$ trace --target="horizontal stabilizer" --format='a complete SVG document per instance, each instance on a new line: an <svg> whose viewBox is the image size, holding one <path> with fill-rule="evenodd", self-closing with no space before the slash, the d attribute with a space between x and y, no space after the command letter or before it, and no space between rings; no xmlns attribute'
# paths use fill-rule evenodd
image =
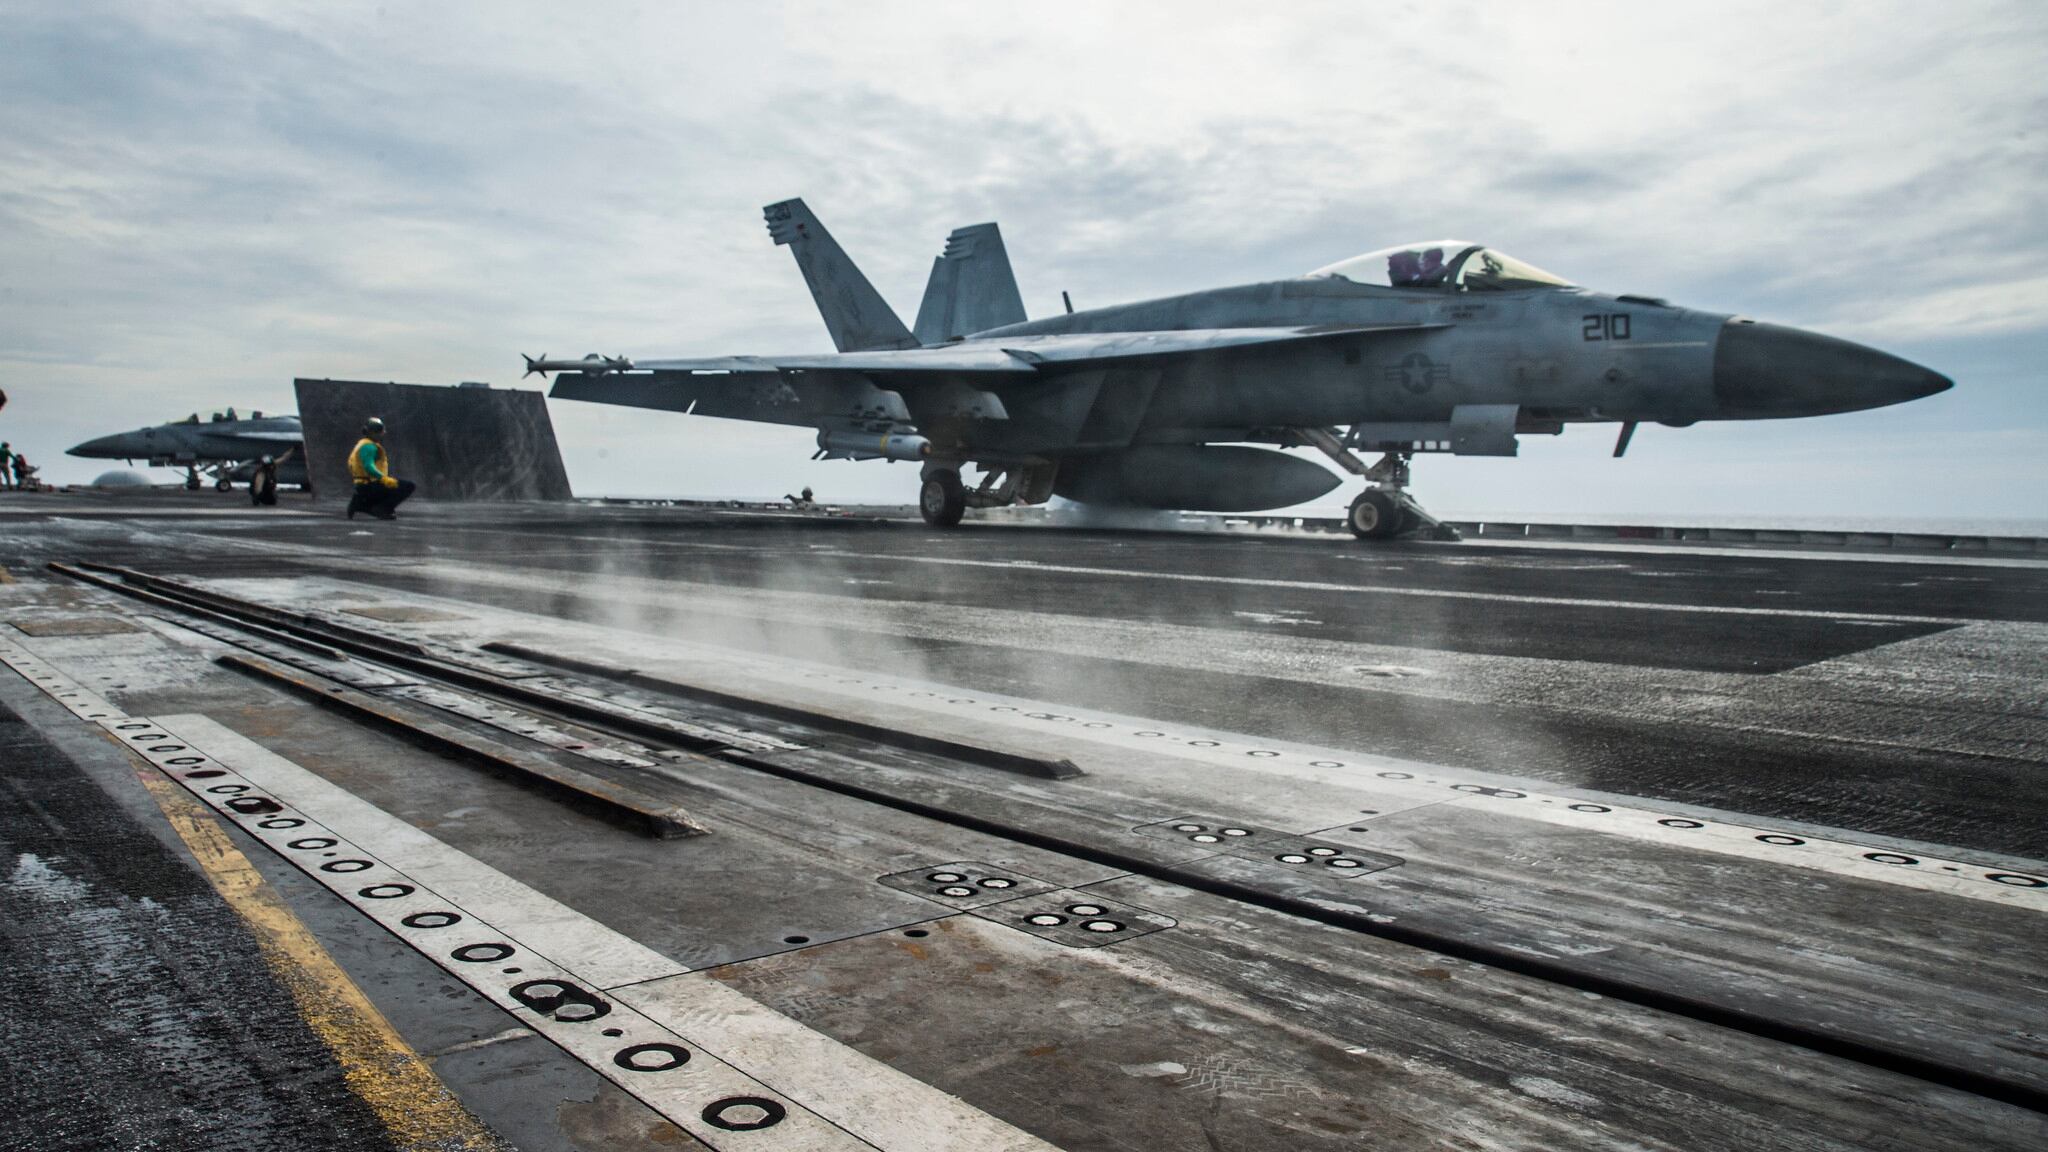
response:
<svg viewBox="0 0 2048 1152"><path fill-rule="evenodd" d="M949 235L942 255L936 258L913 332L920 344L930 345L1025 321L1027 317L998 226L994 222L958 228Z"/></svg>
<svg viewBox="0 0 2048 1152"><path fill-rule="evenodd" d="M776 244L790 246L834 343L841 352L910 347L917 343L902 322L800 198L765 206L764 212L770 235Z"/></svg>

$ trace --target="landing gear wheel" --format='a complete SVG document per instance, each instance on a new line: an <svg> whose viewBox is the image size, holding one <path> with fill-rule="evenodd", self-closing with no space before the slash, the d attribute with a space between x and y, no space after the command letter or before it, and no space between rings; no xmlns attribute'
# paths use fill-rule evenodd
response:
<svg viewBox="0 0 2048 1152"><path fill-rule="evenodd" d="M184 483L185 489L189 491L196 491L200 489L201 484L196 472L189 473Z"/></svg>
<svg viewBox="0 0 2048 1152"><path fill-rule="evenodd" d="M1352 534L1361 539L1386 539L1398 534L1409 515L1392 496L1379 489L1366 489L1350 505L1347 522Z"/></svg>
<svg viewBox="0 0 2048 1152"><path fill-rule="evenodd" d="M935 471L923 484L920 496L920 513L928 524L938 527L951 527L957 525L963 517L966 505L965 490L957 471Z"/></svg>
<svg viewBox="0 0 2048 1152"><path fill-rule="evenodd" d="M233 481L229 478L224 476L217 479L215 483L215 487L217 491L225 492L231 490L233 486Z"/></svg>

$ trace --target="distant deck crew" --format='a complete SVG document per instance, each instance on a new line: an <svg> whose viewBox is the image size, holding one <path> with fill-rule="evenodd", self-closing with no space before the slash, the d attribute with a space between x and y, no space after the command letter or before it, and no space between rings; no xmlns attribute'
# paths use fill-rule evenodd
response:
<svg viewBox="0 0 2048 1152"><path fill-rule="evenodd" d="M386 429L381 418L371 417L364 423L362 437L350 452L347 463L355 487L347 511L348 518L353 519L359 511L381 519L395 519L397 507L414 492L416 486L413 481L399 479L391 474L387 455L380 441Z"/></svg>
<svg viewBox="0 0 2048 1152"><path fill-rule="evenodd" d="M0 442L0 489L13 489L12 464L14 455L9 442Z"/></svg>
<svg viewBox="0 0 2048 1152"><path fill-rule="evenodd" d="M278 503L277 490L277 475L279 466L299 450L296 445L279 456L263 455L257 462L252 472L250 482L250 494L253 506L274 506Z"/></svg>

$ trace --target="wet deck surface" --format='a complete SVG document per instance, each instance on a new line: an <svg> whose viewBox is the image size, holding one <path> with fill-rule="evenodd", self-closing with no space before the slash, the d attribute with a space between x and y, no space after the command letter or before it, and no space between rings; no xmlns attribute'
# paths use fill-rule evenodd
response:
<svg viewBox="0 0 2048 1152"><path fill-rule="evenodd" d="M9 995L64 1007L63 1023L8 1036L47 1071L90 1051L107 1091L66 1099L54 1073L20 1080L25 1117L0 1146L220 1146L185 1117L223 1081L250 1082L251 1146L798 1147L1333 1148L2022 1148L2046 1140L2048 823L2048 566L1911 559L1157 536L608 508L412 507L392 525L149 496L132 502L49 499L0 507L0 650L177 736L417 887L494 926L649 1035L697 1054L689 1072L626 1073L593 1030L504 999L516 978L463 963L302 859L195 782L115 747L117 734L7 670L5 850ZM203 804L447 1095L432 1133L394 1129L199 870L140 781L159 771ZM362 691L511 759L539 756L682 808L707 834L664 840L218 663L230 651ZM129 566L290 620L477 669L467 686L368 658L257 651L231 627L46 572L46 562ZM1052 781L705 704L692 687L1079 765L1084 776ZM753 742L744 754L574 721L500 693L485 723L489 676ZM786 1113L758 1131L706 1127L705 1108L755 1093ZM194 1059L150 1064L148 1037L173 1023ZM144 950L112 978L91 958L107 937ZM487 654L488 643L520 645L554 664ZM189 1011L135 993L187 988ZM568 672L562 659L637 677ZM731 1072L723 1097L689 1096Z"/></svg>

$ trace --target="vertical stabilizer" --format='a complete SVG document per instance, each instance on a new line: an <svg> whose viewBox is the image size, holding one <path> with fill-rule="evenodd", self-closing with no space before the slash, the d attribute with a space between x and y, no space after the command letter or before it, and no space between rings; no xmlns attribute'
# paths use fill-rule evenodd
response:
<svg viewBox="0 0 2048 1152"><path fill-rule="evenodd" d="M993 222L958 228L949 235L942 255L935 259L931 276L916 320L915 335L919 343L927 345L1023 321L1027 318L999 229Z"/></svg>
<svg viewBox="0 0 2048 1152"><path fill-rule="evenodd" d="M901 321L800 198L765 206L764 213L770 234L776 244L790 246L837 349L841 352L909 347L917 343Z"/></svg>

